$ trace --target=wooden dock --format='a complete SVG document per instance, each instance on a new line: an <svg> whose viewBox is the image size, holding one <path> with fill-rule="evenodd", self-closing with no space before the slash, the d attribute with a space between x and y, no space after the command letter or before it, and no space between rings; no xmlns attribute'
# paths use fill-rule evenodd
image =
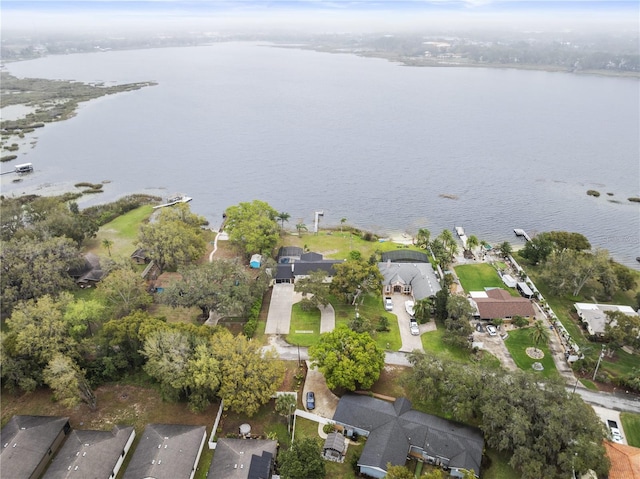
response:
<svg viewBox="0 0 640 479"><path fill-rule="evenodd" d="M527 241L530 241L531 239L527 233L522 229L514 229L514 234L519 237L525 237L523 238Z"/></svg>

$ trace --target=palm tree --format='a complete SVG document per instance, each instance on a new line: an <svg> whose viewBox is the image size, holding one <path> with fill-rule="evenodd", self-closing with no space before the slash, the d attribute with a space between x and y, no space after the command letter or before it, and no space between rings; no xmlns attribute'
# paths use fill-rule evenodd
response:
<svg viewBox="0 0 640 479"><path fill-rule="evenodd" d="M478 239L475 235L470 235L467 240L467 248L473 253L474 248L478 247L480 243Z"/></svg>
<svg viewBox="0 0 640 479"><path fill-rule="evenodd" d="M111 252L110 249L112 245L113 247L113 241L110 240L105 238L105 239L102 240L102 246L105 247L108 251L109 256L111 256Z"/></svg>
<svg viewBox="0 0 640 479"><path fill-rule="evenodd" d="M456 254L458 249L456 244L455 239L451 230L446 229L441 232L438 238L442 241L442 243L452 259L455 254Z"/></svg>
<svg viewBox="0 0 640 479"><path fill-rule="evenodd" d="M346 222L347 220L348 219L344 217L340 219L341 227L341 235L343 232L343 226Z"/></svg>
<svg viewBox="0 0 640 479"><path fill-rule="evenodd" d="M414 307L414 315L419 321L422 324L426 323L429 320L433 306L433 302L431 298L427 297L422 299L415 302Z"/></svg>
<svg viewBox="0 0 640 479"><path fill-rule="evenodd" d="M500 244L499 248L504 258L507 258L512 252L512 247L508 241L504 241L504 242Z"/></svg>
<svg viewBox="0 0 640 479"><path fill-rule="evenodd" d="M295 225L299 235L301 236L302 231L308 231L308 230L307 226L303 223L299 223Z"/></svg>
<svg viewBox="0 0 640 479"><path fill-rule="evenodd" d="M416 245L420 248L422 249L426 249L429 245L430 241L430 236L431 234L429 230L425 228L420 228L417 233L416 241Z"/></svg>
<svg viewBox="0 0 640 479"><path fill-rule="evenodd" d="M534 342L536 349L538 349L538 345L541 341L545 343L549 342L550 334L548 329L542 320L537 320L533 325L529 333L531 338Z"/></svg>
<svg viewBox="0 0 640 479"><path fill-rule="evenodd" d="M290 214L289 214L285 212L280 212L276 217L277 220L281 222L281 229L284 229L284 223L285 221L288 222L290 218Z"/></svg>

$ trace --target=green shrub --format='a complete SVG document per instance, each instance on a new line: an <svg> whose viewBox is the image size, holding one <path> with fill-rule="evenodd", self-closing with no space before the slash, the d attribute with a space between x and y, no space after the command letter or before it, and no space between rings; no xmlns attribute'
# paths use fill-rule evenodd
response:
<svg viewBox="0 0 640 479"><path fill-rule="evenodd" d="M587 195L594 196L594 197L598 197L600 196L600 192L596 190L588 190L587 193Z"/></svg>

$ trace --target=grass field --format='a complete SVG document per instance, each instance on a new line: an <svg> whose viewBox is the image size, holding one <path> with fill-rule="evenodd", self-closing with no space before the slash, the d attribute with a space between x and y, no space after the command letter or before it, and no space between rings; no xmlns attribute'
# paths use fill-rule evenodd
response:
<svg viewBox="0 0 640 479"><path fill-rule="evenodd" d="M288 343L305 347L308 347L316 344L320 337L320 330L321 314L319 309L315 308L311 311L303 311L299 303L295 303L292 308L290 332L285 338ZM311 333L305 333L301 331L311 331Z"/></svg>
<svg viewBox="0 0 640 479"><path fill-rule="evenodd" d="M286 234L283 238L283 242L285 246L291 246L306 247L308 250L322 254L327 258L338 259L346 259L350 251L355 250L359 251L362 255L362 257L367 259L373 254L405 248L405 245L402 245L388 241L381 242L377 241L366 241L359 236L346 231L342 233L338 230L334 231L326 230L321 230L318 234L308 233L303 233L301 237L296 234ZM425 252L414 246L406 246L407 248L418 251Z"/></svg>
<svg viewBox="0 0 640 479"><path fill-rule="evenodd" d="M468 363L472 361L473 352L469 350L451 346L444 343L442 339L445 330L441 327L439 329L422 334L421 338L424 350L433 354L444 360L454 360L459 362ZM500 368L500 360L487 351L482 351L480 354L480 363L490 368Z"/></svg>
<svg viewBox="0 0 640 479"><path fill-rule="evenodd" d="M620 416L624 433L626 438L629 445L640 448L640 414L629 413L627 412L622 412Z"/></svg>
<svg viewBox="0 0 640 479"><path fill-rule="evenodd" d="M388 319L390 332L374 332L373 337L377 345L383 349L395 351L399 350L402 345L399 329L397 316L384 310L382 299L376 296L369 295L364 298L363 304L359 305L358 309L360 316L368 319L373 323L374 327L378 324L379 319L382 315ZM344 303L333 296L331 302L334 308L336 316L336 326L342 324L346 325L355 316L355 307Z"/></svg>
<svg viewBox="0 0 640 479"><path fill-rule="evenodd" d="M110 249L111 257L116 258L123 257L127 258L135 251L137 238L139 231L140 225L148 219L154 211L152 205L145 205L128 212L125 214L102 226L99 230L95 238L87 240L84 248L86 252L91 252L100 256L105 256L109 255L109 251L102 244L103 240L108 240L112 242Z"/></svg>
<svg viewBox="0 0 640 479"><path fill-rule="evenodd" d="M533 341L530 337L530 328L523 328L509 331L509 337L505 340L505 344L516 364L521 369L527 371L531 371L546 377L554 377L558 375L556 367L548 347L546 344L539 344L538 348L544 352L544 357L540 360L529 357L526 352L526 348L530 347L534 347ZM544 371L536 371L532 368L533 362L539 362L544 366Z"/></svg>
<svg viewBox="0 0 640 479"><path fill-rule="evenodd" d="M518 292L512 288L506 287L504 283L497 273L496 269L491 265L484 263L474 264L456 266L454 269L460 281L461 285L466 292L475 291L483 291L487 288L492 287L497 287L505 289L513 296L519 296Z"/></svg>

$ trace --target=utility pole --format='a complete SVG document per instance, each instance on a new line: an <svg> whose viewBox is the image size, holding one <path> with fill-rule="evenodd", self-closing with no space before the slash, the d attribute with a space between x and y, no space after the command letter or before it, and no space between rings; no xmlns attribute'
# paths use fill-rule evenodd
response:
<svg viewBox="0 0 640 479"><path fill-rule="evenodd" d="M602 350L599 356L596 367L594 372L593 379L595 381L598 369L600 365L602 358L604 357L605 345L602 345Z"/></svg>

